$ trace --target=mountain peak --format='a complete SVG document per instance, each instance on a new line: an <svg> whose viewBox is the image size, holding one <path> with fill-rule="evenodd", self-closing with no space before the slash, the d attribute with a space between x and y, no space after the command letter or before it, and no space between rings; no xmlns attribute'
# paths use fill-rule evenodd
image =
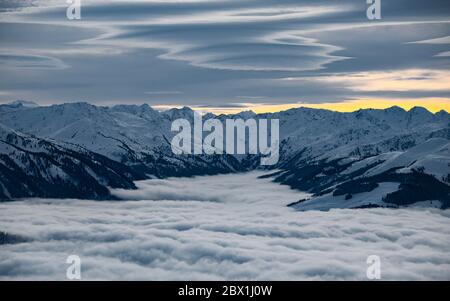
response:
<svg viewBox="0 0 450 301"><path fill-rule="evenodd" d="M401 113L407 112L404 109L398 106L393 106L385 109L383 110L386 112Z"/></svg>
<svg viewBox="0 0 450 301"><path fill-rule="evenodd" d="M146 109L151 109L154 110L150 107L152 106L150 106L146 103L143 104L139 107Z"/></svg>
<svg viewBox="0 0 450 301"><path fill-rule="evenodd" d="M183 106L180 110L179 108L180 111L189 112L193 111L190 107L186 106Z"/></svg>
<svg viewBox="0 0 450 301"><path fill-rule="evenodd" d="M418 114L433 114L426 109L426 108L420 106L416 106L412 108L408 111L411 113Z"/></svg>
<svg viewBox="0 0 450 301"><path fill-rule="evenodd" d="M140 113L145 112L149 112L153 113L156 112L152 107L145 103L141 105L129 104L125 104L115 105L110 108L113 111L118 111L131 113L135 114L139 112Z"/></svg>
<svg viewBox="0 0 450 301"><path fill-rule="evenodd" d="M175 119L184 118L190 119L193 118L194 114L194 111L190 108L186 106L185 106L181 108L173 108L163 112L163 114L171 119Z"/></svg>
<svg viewBox="0 0 450 301"><path fill-rule="evenodd" d="M21 100L17 100L12 102L6 104L6 105L14 107L20 107L33 108L38 107L40 106L36 103L31 101Z"/></svg>
<svg viewBox="0 0 450 301"><path fill-rule="evenodd" d="M247 111L243 111L239 113L233 115L233 117L238 118L247 119L255 117L257 114L251 110L245 110Z"/></svg>
<svg viewBox="0 0 450 301"><path fill-rule="evenodd" d="M435 115L446 116L450 114L446 111L442 109L443 110L441 110L435 113L437 114Z"/></svg>
<svg viewBox="0 0 450 301"><path fill-rule="evenodd" d="M69 107L97 107L97 106L85 101L78 101L74 102L71 102L59 104L52 105L54 106Z"/></svg>

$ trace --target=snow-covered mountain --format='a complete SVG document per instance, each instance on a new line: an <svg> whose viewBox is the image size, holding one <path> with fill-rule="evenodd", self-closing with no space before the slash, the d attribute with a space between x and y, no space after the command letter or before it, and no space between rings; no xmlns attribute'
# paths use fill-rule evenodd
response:
<svg viewBox="0 0 450 301"><path fill-rule="evenodd" d="M325 110L297 109L274 114L280 119L282 140L280 153L282 157L278 167L284 171L276 174L276 181L286 184L298 189L315 193L316 197L328 194L345 184L350 187L355 187L369 177L372 184L350 190L344 197L351 198L356 193L360 198L357 204L350 203L346 204L337 200L331 200L338 203L343 207L357 207L374 205L373 199L362 194L372 190L383 181L391 182L404 185L393 190L404 189L410 178L405 177L394 177L386 178L386 173L392 173L397 169L404 174L413 174L416 180L415 170L430 175L437 180L428 184L440 191L437 186L447 186L450 172L448 144L450 137L450 115L444 111L433 114L422 108L417 107L407 112L397 106L383 110L361 110L350 113L338 113ZM416 194L417 199L405 194L401 199L391 200L393 204L400 205L427 200L441 200L444 207L448 206L449 196L445 191L437 196L430 193L424 195ZM376 197L379 202L388 196L384 191L376 191ZM294 207L299 208L308 208L305 203ZM325 206L316 208L327 209L326 204L318 199ZM418 179L419 190L424 187ZM439 150L434 149L437 142Z"/></svg>
<svg viewBox="0 0 450 301"><path fill-rule="evenodd" d="M85 198L111 198L108 187L131 189L136 187L132 181L146 178L145 176L122 164L87 150L79 146L25 135L0 124L0 199L6 199L37 196L42 197L66 198L70 197Z"/></svg>
<svg viewBox="0 0 450 301"><path fill-rule="evenodd" d="M334 208L394 207L422 203L429 200L429 205L438 205L445 208L450 207L450 140L442 138L431 138L425 142L404 151L392 151L350 162L343 161L340 165L338 161L328 164L324 163L300 168L295 172L287 171L276 174L277 181L285 182L293 186L300 185L311 185L316 193L311 199L303 200L290 205L299 210L307 210L312 209L325 210Z"/></svg>
<svg viewBox="0 0 450 301"><path fill-rule="evenodd" d="M134 105L122 105L111 107L104 107L94 106L87 103L73 103L32 109L24 108L11 109L3 110L0 105L0 119L2 123L18 131L37 136L77 144L148 175L157 177L198 175L222 172L232 172L240 170L239 162L231 156L218 157L208 156L174 156L170 146L170 141L174 134L170 129L172 120L170 114L174 119L193 116L193 112L190 108L173 109L169 112L159 113L147 105L138 106Z"/></svg>
<svg viewBox="0 0 450 301"><path fill-rule="evenodd" d="M412 178L427 182L421 178L425 175L434 179L428 184L435 188L441 184L447 187L450 174L448 144L450 137L450 115L444 111L433 114L418 106L407 112L397 106L383 110L361 110L350 113L342 113L325 110L299 108L276 113L258 114L249 111L233 115L221 115L216 118L278 118L280 122L280 159L278 165L270 167L278 170L272 175L276 181L316 194L312 199L295 205L297 209L308 208L305 204L339 202L342 207L359 207L379 205L383 198L391 204L401 203L397 197L395 202L387 194L403 190ZM63 143L76 145L115 161L147 177L183 176L243 171L259 167L256 156L241 156L173 155L169 142L175 133L170 131L171 122L178 118L193 119L193 111L187 107L159 112L146 105L120 105L112 107L95 106L85 103L71 103L44 107L0 105L0 123L19 132ZM437 196L429 193L402 203L439 199L445 207L448 196L443 192ZM345 203L338 200L347 186L355 187L356 183L366 183L361 179L370 179L370 184L359 184L360 188L345 193L343 197L354 201ZM327 202L317 199L329 195ZM371 197L363 197L366 192L373 192ZM391 183L388 190L382 182ZM330 206L323 205L315 208L325 209ZM215 116L208 114L208 118Z"/></svg>
<svg viewBox="0 0 450 301"><path fill-rule="evenodd" d="M12 102L11 102L4 105L5 106L13 108L18 108L22 107L31 108L35 108L39 106L37 103L31 101L21 100L17 100Z"/></svg>

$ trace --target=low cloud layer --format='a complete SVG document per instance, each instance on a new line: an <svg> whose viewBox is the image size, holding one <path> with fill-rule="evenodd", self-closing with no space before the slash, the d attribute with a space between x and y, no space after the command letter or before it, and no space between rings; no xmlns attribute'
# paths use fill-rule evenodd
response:
<svg viewBox="0 0 450 301"><path fill-rule="evenodd" d="M303 197L301 193L271 182L267 179L256 179L257 173L186 179L151 180L138 183L139 190L113 192L132 201L101 202L73 200L29 200L0 204L0 231L26 238L24 243L0 244L0 279L49 279L64 280L68 265L65 261L68 255L75 254L82 258L82 279L203 280L237 279L242 280L305 280L366 279L367 256L374 254L381 257L381 279L420 280L431 279L450 280L450 235L448 230L450 210L404 209L342 210L297 212L284 205Z"/></svg>

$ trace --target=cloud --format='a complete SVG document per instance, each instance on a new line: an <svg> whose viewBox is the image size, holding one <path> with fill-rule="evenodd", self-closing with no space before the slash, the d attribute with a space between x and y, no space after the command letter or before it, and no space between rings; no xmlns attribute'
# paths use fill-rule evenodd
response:
<svg viewBox="0 0 450 301"><path fill-rule="evenodd" d="M290 81L302 81L307 80L314 81L319 83L328 84L338 83L342 85L346 84L350 88L354 91L375 92L391 91L400 92L412 92L416 91L429 92L449 91L450 72L445 70L410 69L407 70L376 72L364 72L340 74L330 74L326 76L302 78L286 78L281 80Z"/></svg>
<svg viewBox="0 0 450 301"><path fill-rule="evenodd" d="M50 57L36 55L24 54L8 53L4 53L0 52L0 66L8 68L27 69L31 68L36 69L63 69L68 67L60 60Z"/></svg>
<svg viewBox="0 0 450 301"><path fill-rule="evenodd" d="M0 2L0 12L7 12L22 9L20 8L28 7L33 5L33 1L31 0L20 0L22 1L14 0L2 0L4 1Z"/></svg>
<svg viewBox="0 0 450 301"><path fill-rule="evenodd" d="M146 91L145 94L152 95L165 95L178 94L182 94L182 92L180 91Z"/></svg>
<svg viewBox="0 0 450 301"><path fill-rule="evenodd" d="M22 99L31 98L43 102L63 102L85 99L97 104L126 102L140 103L149 101L153 104L165 106L173 104L217 107L236 102L236 95L264 95L264 98L248 98L248 103L312 103L335 102L372 97L372 91L363 91L346 82L313 82L315 78L327 76L344 76L350 73L402 72L415 69L447 70L449 66L449 30L447 12L449 7L445 1L437 0L430 4L417 0L412 1L398 0L383 4L382 21L368 22L365 13L367 5L364 1L345 0L336 2L324 1L265 0L257 1L82 1L82 20L70 21L65 18L66 2L50 0L29 2L9 1L4 5L15 9L1 13L0 32L2 43L0 50L19 54L40 56L69 67L62 70L31 65L24 72L20 62L6 65L0 76L0 90L14 91L4 101L12 97ZM402 91L402 97L437 96L427 88L420 91L420 84L413 91ZM380 97L393 99L398 97L398 91L385 90ZM278 80L287 77L304 79L288 84ZM183 93L158 94L147 91L182 91ZM44 86L37 88L36 78L45 79Z"/></svg>
<svg viewBox="0 0 450 301"><path fill-rule="evenodd" d="M263 179L255 178L262 173L252 173L185 179L150 180L138 183L139 189L135 191L114 190L115 194L131 201L100 202L75 200L29 200L0 204L0 229L10 234L27 237L27 243L0 245L0 279L47 279L64 280L67 265L65 261L68 255L77 254L82 258L82 279L199 280L305 280L366 279L366 257L375 254L381 257L382 278L386 280L450 280L450 274L450 238L446 226L449 222L450 211L415 209L332 210L328 212L312 211L298 213L285 205L304 196L299 192Z"/></svg>

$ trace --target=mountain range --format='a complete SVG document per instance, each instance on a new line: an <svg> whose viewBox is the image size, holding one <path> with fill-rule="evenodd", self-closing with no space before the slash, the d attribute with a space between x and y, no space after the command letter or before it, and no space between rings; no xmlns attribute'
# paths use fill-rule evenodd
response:
<svg viewBox="0 0 450 301"><path fill-rule="evenodd" d="M192 120L194 111L187 107L159 112L147 105L95 106L84 102L45 106L39 106L31 102L18 101L0 106L0 198L5 200L28 197L81 198L110 199L109 188L135 189L133 181L144 179L242 172L260 168L258 155L173 155L170 142L175 133L170 131L172 121L179 118ZM267 176L280 183L312 194L308 197L290 205L298 210L341 208L359 208L431 205L446 208L450 206L450 114L443 110L434 114L419 106L407 111L397 106L382 110L365 109L347 113L318 109L300 108L274 113L256 114L250 111L229 115L215 115L208 113L204 118L280 119L280 158L278 164L266 168Z"/></svg>

